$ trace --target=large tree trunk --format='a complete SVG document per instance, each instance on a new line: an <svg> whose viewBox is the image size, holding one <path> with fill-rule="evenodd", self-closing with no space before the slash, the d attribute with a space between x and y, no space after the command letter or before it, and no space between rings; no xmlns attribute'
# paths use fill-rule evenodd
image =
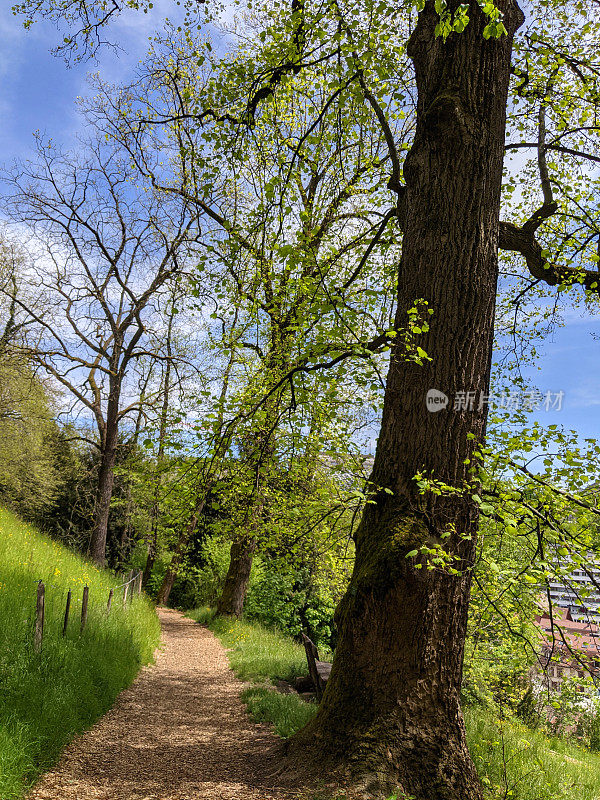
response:
<svg viewBox="0 0 600 800"><path fill-rule="evenodd" d="M100 566L104 566L106 558L106 547L110 507L114 485L114 469L116 461L118 438L118 429L117 406L109 399L105 431L102 440L101 456L96 495L94 522L89 548L89 554L92 560Z"/></svg>
<svg viewBox="0 0 600 800"><path fill-rule="evenodd" d="M246 536L239 539L232 544L230 554L230 561L222 592L217 605L217 615L241 617L249 583L253 558L256 547L256 539L251 536Z"/></svg>
<svg viewBox="0 0 600 800"><path fill-rule="evenodd" d="M420 366L395 353L390 368L372 480L375 486L391 489L393 496L380 489L366 508L356 536L356 563L349 588L336 613L339 636L331 677L316 719L291 741L289 750L300 757L308 746L318 753L319 763L343 767L369 796L384 797L396 786L419 800L476 800L483 795L468 751L459 700L471 576L476 543L477 509L470 492L450 494L419 493L414 477L419 471L459 489L473 479L472 468L485 433L486 409L479 406L479 393L488 394L497 280L497 244L507 95L513 34L523 18L518 6L510 0L500 1L509 35L485 41L482 33L486 20L474 1L469 4L471 22L463 33L451 35L445 43L433 34L438 17L428 1L409 43L419 92L415 141L405 163L404 234L398 293L398 327L405 327L407 311L419 297L425 299L433 311L430 331L419 342L433 360ZM440 565L429 565L419 548L443 547L458 574ZM450 395L450 406L436 414L428 411L425 397L432 388ZM453 410L452 399L460 390L478 393L472 409Z"/></svg>
<svg viewBox="0 0 600 800"><path fill-rule="evenodd" d="M195 531L200 517L206 504L211 484L210 479L205 486L201 487L197 499L195 508L185 529L180 532L175 552L166 572L158 592L156 600L157 605L166 605L169 599L171 591L180 569L185 548Z"/></svg>
<svg viewBox="0 0 600 800"><path fill-rule="evenodd" d="M106 557L106 546L110 506L113 492L114 482L115 450L102 453L98 479L93 530L90 542L89 553L92 560L99 566L104 566Z"/></svg>

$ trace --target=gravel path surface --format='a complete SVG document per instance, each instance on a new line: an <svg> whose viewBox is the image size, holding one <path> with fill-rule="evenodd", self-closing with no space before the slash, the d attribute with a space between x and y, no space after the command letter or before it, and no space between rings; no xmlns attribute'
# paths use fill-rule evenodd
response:
<svg viewBox="0 0 600 800"><path fill-rule="evenodd" d="M199 800L286 800L298 796L273 785L267 776L274 772L276 755L273 750L279 740L268 727L252 723L239 697L243 685L230 670L224 648L212 633L176 611L159 609L164 644L154 665L143 669L131 687L120 694L114 706L92 729L78 737L67 747L55 769L44 775L29 795L30 800Z"/></svg>

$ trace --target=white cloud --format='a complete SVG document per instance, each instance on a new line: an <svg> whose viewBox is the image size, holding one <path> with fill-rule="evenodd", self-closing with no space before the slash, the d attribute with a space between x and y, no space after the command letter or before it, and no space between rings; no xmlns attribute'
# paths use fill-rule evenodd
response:
<svg viewBox="0 0 600 800"><path fill-rule="evenodd" d="M568 403L571 408L590 408L600 406L600 378L587 378L578 385L568 391L567 399Z"/></svg>

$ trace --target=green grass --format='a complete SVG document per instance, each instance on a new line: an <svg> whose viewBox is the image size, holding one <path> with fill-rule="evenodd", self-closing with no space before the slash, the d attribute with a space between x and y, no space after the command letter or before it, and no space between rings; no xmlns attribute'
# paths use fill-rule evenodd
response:
<svg viewBox="0 0 600 800"><path fill-rule="evenodd" d="M121 582L111 574L97 569L6 511L0 510L0 799L7 800L20 797L39 773L50 766L73 735L87 728L110 707L117 694L131 682L142 664L150 661L159 639L159 624L151 604L143 597L137 598L124 610L117 591L110 617L105 616L109 588ZM41 579L46 585L45 627L42 653L34 653L33 630L37 583ZM82 590L86 583L89 587L88 622L83 634L79 635ZM66 594L69 587L72 591L70 624L66 636L61 635Z"/></svg>
<svg viewBox="0 0 600 800"><path fill-rule="evenodd" d="M283 738L288 738L310 721L314 716L317 710L317 705L312 702L305 702L298 694L283 694L266 687L254 687L246 690L242 693L242 700L246 703L251 714L255 721L272 723L277 734Z"/></svg>
<svg viewBox="0 0 600 800"><path fill-rule="evenodd" d="M516 720L500 722L488 711L474 706L464 710L470 750L483 783L487 800L600 800L600 756L581 749L567 740L554 739L529 729ZM272 723L279 736L287 738L306 724L316 714L317 704L304 702L298 695L283 695L266 686L265 682L307 674L307 668L304 649L282 633L268 631L257 625L242 621L213 620L210 609L202 608L188 613L193 618L209 626L227 647L231 665L238 676L261 685L247 689L242 695L256 721Z"/></svg>
<svg viewBox="0 0 600 800"><path fill-rule="evenodd" d="M304 648L282 633L268 630L256 623L220 618L214 619L210 609L201 608L187 612L188 616L209 627L219 638L225 647L231 650L228 654L231 665L236 674L243 680L256 682L280 679L290 681L298 676L307 674L307 666Z"/></svg>
<svg viewBox="0 0 600 800"><path fill-rule="evenodd" d="M478 708L467 708L465 714L469 746L479 774L491 800L506 798L510 800L600 800L600 756L578 747L567 740L549 737L540 732L533 731L514 719L503 721L495 719L490 713Z"/></svg>

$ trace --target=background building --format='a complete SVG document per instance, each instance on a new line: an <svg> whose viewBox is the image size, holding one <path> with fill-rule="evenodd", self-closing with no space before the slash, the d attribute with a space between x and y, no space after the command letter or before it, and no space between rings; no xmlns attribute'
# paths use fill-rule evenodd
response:
<svg viewBox="0 0 600 800"><path fill-rule="evenodd" d="M563 681L568 678L583 679L590 676L596 683L600 673L600 628L595 623L574 621L568 608L560 611L556 610L551 619L549 612L545 611L535 619L542 632L542 648L537 672L543 686L551 691L558 691ZM583 682L578 690L584 692Z"/></svg>
<svg viewBox="0 0 600 800"><path fill-rule="evenodd" d="M584 568L579 568L574 571L566 578L557 579L549 583L550 597L553 606L570 610L571 617L574 621L600 624L600 565L591 560ZM568 569L568 563L561 565Z"/></svg>

